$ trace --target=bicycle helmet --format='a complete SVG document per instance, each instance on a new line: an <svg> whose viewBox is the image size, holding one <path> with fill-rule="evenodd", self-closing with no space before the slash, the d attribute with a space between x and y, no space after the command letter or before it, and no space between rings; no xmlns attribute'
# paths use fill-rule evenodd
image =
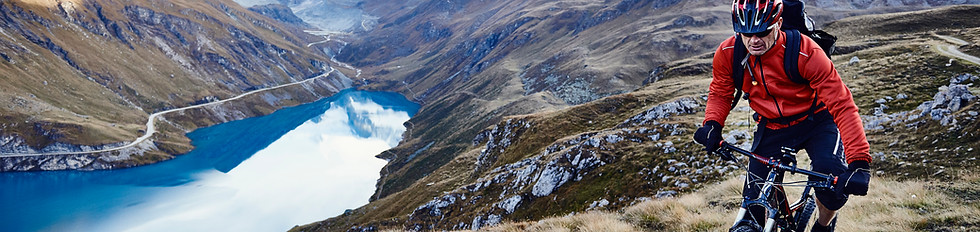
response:
<svg viewBox="0 0 980 232"><path fill-rule="evenodd" d="M782 0L734 0L732 4L732 15L734 31L740 33L759 33L767 30L776 23L781 15L783 8L783 4Z"/></svg>

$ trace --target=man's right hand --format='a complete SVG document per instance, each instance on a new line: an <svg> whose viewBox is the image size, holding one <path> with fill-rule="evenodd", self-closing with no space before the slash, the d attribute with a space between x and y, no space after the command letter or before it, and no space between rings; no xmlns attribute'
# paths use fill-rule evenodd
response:
<svg viewBox="0 0 980 232"><path fill-rule="evenodd" d="M717 150L720 142L722 140L721 136L722 126L717 121L710 120L705 122L703 126L697 129L694 135L695 141L705 146L708 152L713 152Z"/></svg>

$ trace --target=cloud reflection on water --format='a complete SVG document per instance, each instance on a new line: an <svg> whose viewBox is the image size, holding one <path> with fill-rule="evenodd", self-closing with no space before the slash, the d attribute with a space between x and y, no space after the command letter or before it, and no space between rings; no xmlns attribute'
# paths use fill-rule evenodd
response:
<svg viewBox="0 0 980 232"><path fill-rule="evenodd" d="M374 156L397 144L406 128L402 124L411 117L406 112L387 109L367 99L346 98L346 102L332 102L330 108L322 115L304 123L226 173L211 170L197 174L194 181L174 188L147 201L121 211L98 230L113 231L126 230L137 231L284 231L294 226L313 222L341 214L345 210L367 204L385 161ZM370 133L367 137L359 136L357 131Z"/></svg>

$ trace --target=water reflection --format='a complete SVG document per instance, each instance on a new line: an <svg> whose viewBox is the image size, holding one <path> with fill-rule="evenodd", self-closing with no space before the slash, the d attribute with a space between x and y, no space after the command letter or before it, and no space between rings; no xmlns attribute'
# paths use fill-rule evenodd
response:
<svg viewBox="0 0 980 232"><path fill-rule="evenodd" d="M0 173L0 218L15 223L3 223L0 227L2 231L208 231L280 231L340 214L344 210L365 204L374 190L374 185L385 162L373 156L396 144L405 128L401 125L419 108L397 94L368 92L347 91L319 102L281 110L271 115L232 122L198 130L189 134L198 149L174 160L138 168L111 171L71 172Z"/></svg>

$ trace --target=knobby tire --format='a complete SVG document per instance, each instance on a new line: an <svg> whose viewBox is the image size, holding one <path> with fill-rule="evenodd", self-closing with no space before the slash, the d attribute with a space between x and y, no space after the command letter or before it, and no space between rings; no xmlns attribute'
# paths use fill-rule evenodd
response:
<svg viewBox="0 0 980 232"><path fill-rule="evenodd" d="M757 228L749 225L743 224L733 228L728 232L761 232Z"/></svg>
<svg viewBox="0 0 980 232"><path fill-rule="evenodd" d="M813 195L809 196L811 197L807 197L805 202L801 209L797 211L794 218L796 225L795 231L800 232L804 232L809 224L809 221L816 207Z"/></svg>

